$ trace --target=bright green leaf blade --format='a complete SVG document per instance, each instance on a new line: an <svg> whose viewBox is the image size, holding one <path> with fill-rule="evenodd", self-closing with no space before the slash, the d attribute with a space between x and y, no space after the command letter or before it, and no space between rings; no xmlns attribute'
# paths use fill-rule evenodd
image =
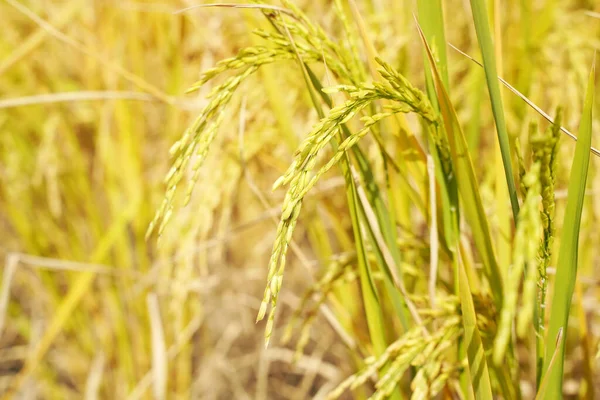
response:
<svg viewBox="0 0 600 400"><path fill-rule="evenodd" d="M443 9L441 0L418 0L417 3L419 16L422 26L423 31L427 38L428 42L434 46L433 51L437 59L441 77L447 91L449 88L449 81L447 67L447 58L446 43L444 27ZM433 86L430 86L431 79L431 73L427 68L425 72L428 83L428 93L432 98L436 97L430 95L435 93ZM429 94L430 87L434 90Z"/></svg>
<svg viewBox="0 0 600 400"><path fill-rule="evenodd" d="M433 157L436 170L436 177L441 189L440 196L443 206L441 207L444 235L447 246L452 247L456 241L459 216L458 211L458 189L453 171L444 171L440 157L440 151L434 144L434 140L430 136L430 152ZM441 0L418 0L417 5L423 31L428 43L433 43L436 58L442 81L447 92L449 91L449 80L448 76L446 42L445 36L443 10ZM425 74L427 93L432 104L439 110L439 106L431 69L425 68ZM426 52L424 55L427 59Z"/></svg>
<svg viewBox="0 0 600 400"><path fill-rule="evenodd" d="M548 369L550 372L554 368L557 356L563 340L563 331L559 329L559 331L553 353L548 364ZM547 374L541 381L536 395L535 400L543 399L546 396L548 384L552 374Z"/></svg>
<svg viewBox="0 0 600 400"><path fill-rule="evenodd" d="M472 228L476 245L486 267L486 272L496 304L502 304L502 284L493 249L486 217L484 213L474 172L465 137L458 123L457 117L441 78L432 53L421 29L417 22L418 29L430 62L438 101L451 149L453 166L456 172L459 191L463 202L466 217ZM465 331L464 340L469 366L469 374L476 399L493 399L490 377L486 359L485 351L477 325L476 316L471 290L464 266L458 258L454 258L453 262L457 271L459 294L461 304L463 325Z"/></svg>
<svg viewBox="0 0 600 400"><path fill-rule="evenodd" d="M557 265L557 270L546 342L551 343L555 341L562 329L566 338L570 306L576 281L578 256L579 233L589 165L592 130L592 113L594 100L595 84L594 79L595 67L593 65L589 78L584 106L569 183L567 201ZM544 399L553 399L562 394L562 381L566 339L560 342L554 367L549 371L550 376L543 378L549 383ZM543 370L544 375L548 370L554 351L551 346L547 346Z"/></svg>
<svg viewBox="0 0 600 400"><path fill-rule="evenodd" d="M471 0L471 5L475 27L482 55L488 89L492 105L492 110L496 124L497 132L504 168L513 213L513 217L516 224L519 207L510 154L510 148L499 84L497 80L497 74L494 45L493 45L486 7L485 0Z"/></svg>
<svg viewBox="0 0 600 400"><path fill-rule="evenodd" d="M500 309L502 302L503 284L493 247L487 217L484 211L479 191L479 187L470 156L466 139L460 127L456 113L443 84L435 63L433 55L419 26L419 31L430 61L442 116L451 149L452 160L457 176L458 189L463 203L464 214L473 232L473 238L478 251L482 258L488 280L496 306Z"/></svg>

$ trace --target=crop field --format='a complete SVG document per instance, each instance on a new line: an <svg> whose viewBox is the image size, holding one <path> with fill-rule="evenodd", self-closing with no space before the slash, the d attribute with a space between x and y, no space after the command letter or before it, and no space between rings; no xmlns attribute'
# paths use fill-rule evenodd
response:
<svg viewBox="0 0 600 400"><path fill-rule="evenodd" d="M600 50L600 4L595 0L293 0L219 2L180 0L1 0L0 11L0 400L25 399L393 399L600 399L600 189L600 108L596 51Z"/></svg>

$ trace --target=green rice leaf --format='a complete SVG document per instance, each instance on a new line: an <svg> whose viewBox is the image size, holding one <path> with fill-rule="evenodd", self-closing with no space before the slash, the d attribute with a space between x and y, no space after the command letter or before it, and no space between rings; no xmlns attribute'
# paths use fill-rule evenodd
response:
<svg viewBox="0 0 600 400"><path fill-rule="evenodd" d="M479 191L479 187L465 137L459 124L457 115L445 89L434 59L428 44L420 27L418 27L420 35L428 55L432 70L439 103L444 125L450 146L452 162L457 176L456 180L462 201L465 216L473 232L473 237L476 247L482 258L486 274L496 306L500 308L502 303L503 285L492 243L487 217L484 211Z"/></svg>
<svg viewBox="0 0 600 400"><path fill-rule="evenodd" d="M449 90L449 82L447 66L447 58L446 43L444 27L443 9L441 0L418 0L417 3L419 15L419 19L422 25L423 31L433 47L433 52L436 57L442 81L446 89ZM428 95L431 87L431 93L435 95L435 87L434 89L430 70L425 70L427 81ZM434 95L429 97L435 98Z"/></svg>
<svg viewBox="0 0 600 400"><path fill-rule="evenodd" d="M594 99L595 84L594 80L595 64L590 73L578 138L570 176L567 201L557 265L557 270L546 342L551 343L555 341L562 330L566 338L570 307L577 275L579 235L590 157L592 126L592 114ZM562 393L562 378L563 374L566 339L559 342L554 367L549 371L550 363L553 357L554 350L550 345L546 349L543 370L543 374L551 374L543 378L548 384L547 391L543 398L552 399L560 397Z"/></svg>
<svg viewBox="0 0 600 400"><path fill-rule="evenodd" d="M482 54L485 73L494 117L496 124L497 132L504 168L513 213L513 217L516 223L519 210L519 206L511 161L509 140L506 125L500 89L497 79L498 74L496 66L495 51L490 30L485 0L471 0L471 7L478 40Z"/></svg>
<svg viewBox="0 0 600 400"><path fill-rule="evenodd" d="M442 160L442 150L439 145L435 143L436 139L432 137L430 141L430 151L434 161L437 181L440 186L440 196L443 206L441 207L444 235L447 245L450 249L456 241L459 216L458 211L458 190L454 172L444 167ZM417 2L419 15L423 31L429 43L433 43L434 49L433 51L444 87L449 91L449 81L447 67L447 57L442 4L440 0L421 0ZM436 91L431 70L425 67L426 88L428 96L432 104L439 110Z"/></svg>
<svg viewBox="0 0 600 400"><path fill-rule="evenodd" d="M502 295L502 284L493 249L486 217L484 213L475 176L466 141L458 122L456 114L445 89L430 48L420 27L417 22L418 29L428 57L430 62L439 105L450 144L453 164L458 177L458 186L465 209L465 214L473 230L475 240L484 262L496 304L501 303ZM458 289L462 312L462 318L464 330L464 342L467 354L471 384L477 399L493 399L491 383L485 352L478 327L473 299L468 277L464 265L457 257L453 259L458 277Z"/></svg>

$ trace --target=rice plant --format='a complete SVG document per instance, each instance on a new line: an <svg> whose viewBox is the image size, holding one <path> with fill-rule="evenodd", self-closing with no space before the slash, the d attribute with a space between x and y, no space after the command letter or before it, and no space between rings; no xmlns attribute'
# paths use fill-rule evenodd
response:
<svg viewBox="0 0 600 400"><path fill-rule="evenodd" d="M100 84L114 90L99 97L102 108L83 107L75 117L58 108L45 117L40 110L19 114L28 101L0 99L0 107L11 111L0 123L10 133L2 138L1 220L11 230L0 294L0 332L7 332L8 349L28 344L3 393L3 399L31 393L47 398L294 398L450 399L593 398L598 391L596 367L597 333L594 224L597 220L594 133L595 51L600 22L578 1L532 3L507 0L363 1L218 3L187 7L142 6L135 18L111 6L99 6L98 16L86 14L74 0L52 15L12 0L1 6L16 22L26 20L39 28L0 65L0 75L15 69L2 86L16 91L14 82L32 80L34 67L17 70L17 62L49 35L88 61L81 86ZM123 53L127 67L112 59L91 36L79 41L61 31L81 12L83 32L94 18L124 18L128 32L138 32L165 53L144 54L146 47L131 37ZM223 24L239 33L198 47L198 34L208 35ZM97 35L119 44L118 29L101 26ZM202 73L193 83L198 51L203 52ZM81 136L85 120L94 127L90 140ZM153 63L166 75L160 79L148 65ZM27 116L25 129L12 121ZM282 361L286 364L279 373L271 364ZM35 97L28 106L38 107L43 98ZM566 128L579 125L577 136ZM68 367L62 358L74 354ZM41 300L30 300L38 289Z"/></svg>
<svg viewBox="0 0 600 400"><path fill-rule="evenodd" d="M355 266L368 330L367 354L374 357L363 372L353 375L329 395L332 399L370 379L375 379L375 391L371 398L403 397L401 381L412 376L412 398L433 397L455 380L457 394L491 399L496 392L506 398L520 397L517 345L512 326L518 324L518 336L527 339L528 326L536 326L537 335L544 336L545 274L551 237L549 210L554 200L541 194L540 175L542 167L546 177L544 191L551 190L555 147L550 145L550 157L539 157L520 178L525 196L520 214L491 41L484 2L472 1L473 16L482 48L516 228L510 264L499 266L493 246L493 241L479 191L479 185L462 128L448 94L448 85L438 71L439 62L415 20L423 41L426 68L433 87L428 97L388 63L377 57L365 66L355 47L337 42L289 1L283 1L286 12L256 6L272 26L272 31L257 32L264 40L264 47L249 47L205 73L192 91L225 72L231 75L208 95L211 101L197 121L174 147L177 159L167 178L170 193L154 219L164 227L171 213L173 195L188 162L195 157L193 170L198 172L220 120L212 115L223 111L240 83L264 64L295 59L320 120L300 143L290 167L274 184L273 190L285 185L287 189L268 270L266 287L257 322L268 316L264 337L268 347L273 332L288 250L306 195L324 175L338 164L345 179L357 256ZM392 172L402 176L404 182L438 180L445 195L432 203L433 208L420 210L430 229L436 213L451 215L443 219L444 229L434 240L443 240L446 245L442 254L430 252L432 257L445 259L450 272L444 286L436 286L433 296L457 296L453 318L423 318L424 309L416 306L413 297L427 295L419 290L418 281L427 278L421 271L411 283L412 293L407 289L409 280L401 269L402 252L389 250L398 246L396 234L383 236L402 222L391 217L395 224L389 227L392 192L404 187L384 187ZM553 384L539 395L552 397L561 392L562 358L555 359L554 379L546 377L555 347L546 342L565 327L566 316L557 325L553 316L545 345L546 353L536 365L538 380L552 379ZM583 165L570 182L581 181L579 196L570 186L568 202L581 208L591 143L579 139L578 150ZM459 239L465 228L458 215L463 214L484 267L483 273L477 273L464 253L469 252ZM383 162L384 181L376 181L371 160L365 159L360 146L372 135L380 151L379 162ZM407 125L405 114L415 114L422 123L418 132ZM564 234L576 243L568 251L577 253L578 224ZM427 192L429 184L415 190L422 203L437 191ZM344 5L336 2L337 12L346 26L350 18ZM580 137L590 137L591 116L582 122ZM477 312L474 301L475 294L493 307ZM424 161L430 150L434 165L433 174L426 175ZM552 303L557 306L571 303L572 289ZM312 311L299 344L298 352L306 344ZM356 13L358 33L367 44L369 39ZM421 11L429 17L442 11L424 4ZM380 66L366 82L367 68L373 61ZM584 112L591 113L593 100L588 95ZM418 155L409 161L404 154L410 150ZM317 66L325 68L325 75L313 72ZM310 290L313 294L323 292L323 285ZM384 200L377 209L373 205L381 195ZM192 176L186 199L196 182ZM342 94L337 106L331 97ZM399 207L412 207L411 198ZM546 227L542 235L542 216L546 217ZM453 363L460 362L455 369L445 370ZM324 87L325 78L336 83ZM593 94L593 81L589 83L588 92ZM436 50L446 45L439 39ZM532 319L537 306L538 322ZM567 215L569 222L581 218ZM543 198L546 211L539 211ZM564 281L575 282L575 274ZM517 302L522 304L517 319ZM443 32L443 26L429 27ZM432 143L428 150L420 143ZM324 277L332 275L326 267ZM375 194L361 196L366 190ZM433 30L428 37L436 40ZM396 313L385 312L390 306ZM394 136L412 140L395 140ZM542 258L537 256L541 244ZM500 268L508 270L503 277ZM328 295L324 292L318 304ZM511 368L503 367L507 360Z"/></svg>

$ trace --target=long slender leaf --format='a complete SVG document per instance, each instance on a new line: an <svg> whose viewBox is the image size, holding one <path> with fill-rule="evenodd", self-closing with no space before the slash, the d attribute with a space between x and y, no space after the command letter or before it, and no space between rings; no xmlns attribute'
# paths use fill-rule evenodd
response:
<svg viewBox="0 0 600 400"><path fill-rule="evenodd" d="M577 275L579 237L582 212L589 166L592 130L592 113L594 100L595 84L594 80L595 66L593 66L589 76L588 84L573 163L570 176L567 201L557 265L557 270L546 342L551 344L558 336L562 329L566 338L569 317L569 313ZM556 365L548 372L554 351L553 347L547 346L542 373L550 376L542 378L549 383L544 399L553 399L562 396L562 381L566 340L561 340L556 358Z"/></svg>
<svg viewBox="0 0 600 400"><path fill-rule="evenodd" d="M451 253L452 265L457 266L458 251L455 247L459 236L459 213L458 188L454 172L449 168L442 166L441 154L442 150L436 144L434 138L429 137L429 149L434 163L436 180L440 187L440 197L444 239ZM440 73L442 82L447 92L449 91L449 84L443 10L441 0L418 0L417 3L419 16L424 34L428 42L432 44L438 62L437 66ZM427 93L432 104L439 110L439 105L432 70L424 67ZM461 390L469 399L474 397L469 370L461 372L460 379ZM465 341L461 338L457 344L457 354L459 359L465 359L467 352ZM455 292L458 296L460 292L458 270L453 271L455 278ZM428 63L426 50L424 50L424 63ZM430 280L434 283L436 276L431 276ZM434 222L433 209L431 218ZM435 229L431 224L430 229ZM430 299L433 305L434 299ZM434 289L430 288L432 294Z"/></svg>
<svg viewBox="0 0 600 400"><path fill-rule="evenodd" d="M564 330L560 329L557 337L552 355L548 364L548 370L551 371L555 366L556 361L559 350L562 343L564 339L563 335L563 331ZM547 389L551 373L546 375L541 381L535 399L536 400L545 398L547 393ZM556 397L556 394L553 396Z"/></svg>
<svg viewBox="0 0 600 400"><path fill-rule="evenodd" d="M441 188L440 195L442 202L442 215L444 236L449 247L456 242L458 223L459 218L458 211L458 189L454 174L450 171L444 171L440 158L439 150L433 143L430 137L430 151L433 157L436 170L436 178ZM420 20L423 21L422 29L428 42L434 44L442 82L447 91L449 91L449 82L447 68L447 56L442 5L440 0L421 0L417 2ZM433 105L439 108L439 106L431 69L425 68L426 85L428 96Z"/></svg>
<svg viewBox="0 0 600 400"><path fill-rule="evenodd" d="M419 32L431 64L441 112L448 140L450 144L452 161L457 175L457 182L460 195L463 202L463 209L468 223L473 231L473 238L478 251L483 260L485 270L496 306L500 307L502 303L503 285L492 243L488 222L483 207L475 174L465 137L460 127L455 110L444 87L434 59L428 44L419 25Z"/></svg>
<svg viewBox="0 0 600 400"><path fill-rule="evenodd" d="M495 51L490 30L485 0L471 0L471 7L478 40L482 54L487 83L497 130L498 139L502 156L507 184L513 213L513 217L516 223L519 207L510 154L510 148L499 84L497 80L498 72L497 74Z"/></svg>
<svg viewBox="0 0 600 400"><path fill-rule="evenodd" d="M466 216L473 229L476 243L481 254L484 259L494 298L497 304L501 303L502 295L502 284L492 245L486 218L482 206L478 188L466 141L458 123L456 114L446 91L431 50L420 26L416 23L430 63L440 109L451 149L453 165L458 177L458 188L465 206ZM491 383L485 352L477 324L472 294L467 274L464 265L458 256L453 258L454 267L457 274L458 290L462 311L463 326L465 331L464 338L464 344L469 365L469 374L473 390L477 399L493 399ZM458 239L455 248L459 248Z"/></svg>
<svg viewBox="0 0 600 400"><path fill-rule="evenodd" d="M449 89L449 83L447 63L447 58L446 43L444 27L444 21L442 4L441 0L418 0L417 3L420 23L428 41L432 46L437 60L441 78L447 91ZM427 78L428 90L432 89L432 94L435 94L431 73L427 68L425 72ZM435 98L435 95L430 97Z"/></svg>

